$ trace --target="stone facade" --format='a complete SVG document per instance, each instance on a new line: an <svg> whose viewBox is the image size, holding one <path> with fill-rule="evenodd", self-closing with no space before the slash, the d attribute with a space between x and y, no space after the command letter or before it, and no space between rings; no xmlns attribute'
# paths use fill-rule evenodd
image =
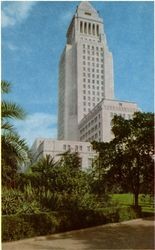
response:
<svg viewBox="0 0 155 250"><path fill-rule="evenodd" d="M82 118L86 115L104 98L114 99L113 66L113 61L111 52L109 52L106 41L106 37L104 31L103 22L98 13L88 2L81 2L78 7L69 27L67 33L67 43L61 57L59 67L59 102L58 125L58 139L65 140L79 140L80 135L79 134L78 125Z"/></svg>
<svg viewBox="0 0 155 250"><path fill-rule="evenodd" d="M60 160L62 154L69 150L71 152L78 152L81 159L81 166L83 169L88 168L91 166L93 160L97 155L95 151L93 151L92 146L89 142L69 141L63 141L51 139L39 138L37 139L36 139L32 147L33 160L34 162L42 157L44 157L47 155L49 155L55 159L55 162Z"/></svg>
<svg viewBox="0 0 155 250"><path fill-rule="evenodd" d="M70 149L71 152L78 151L80 155L82 163L82 167L89 167L92 160L97 154L92 150L90 142L93 141L102 141L107 142L114 138L111 129L111 121L114 115L115 114L120 115L127 119L131 119L134 112L139 111L139 109L136 103L124 101L115 100L114 93L113 66L113 60L112 55L108 48L105 35L103 22L98 13L89 2L85 2L80 3L73 17L67 32L67 42L60 59L59 68L59 95L58 120L58 140L46 139L37 139L33 145L32 150L34 154L34 160L36 160L43 156L49 154L57 160L61 159L59 155Z"/></svg>
<svg viewBox="0 0 155 250"><path fill-rule="evenodd" d="M79 124L80 137L80 141L101 141L108 142L114 138L113 134L111 130L111 125L112 127L111 121L114 115L119 115L125 118L126 119L131 119L134 113L135 112L139 111L139 109L136 103L129 102L117 100L104 99L97 105L95 107L88 115L83 118Z"/></svg>

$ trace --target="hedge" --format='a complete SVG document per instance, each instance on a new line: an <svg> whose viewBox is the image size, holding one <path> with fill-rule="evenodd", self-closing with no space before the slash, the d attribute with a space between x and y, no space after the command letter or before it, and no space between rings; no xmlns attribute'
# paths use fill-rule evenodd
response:
<svg viewBox="0 0 155 250"><path fill-rule="evenodd" d="M57 231L58 221L54 214L52 213L38 213L40 214L10 215L6 215L2 216L2 241L8 241L17 240L25 238L53 233Z"/></svg>
<svg viewBox="0 0 155 250"><path fill-rule="evenodd" d="M62 232L67 231L99 225L108 223L137 218L138 216L134 211L132 207L128 208L104 208L93 210L80 210L75 213L71 212L73 211L49 212L36 214L14 215L6 215L2 216L2 241L8 241L17 240L30 237L50 234L58 232Z"/></svg>

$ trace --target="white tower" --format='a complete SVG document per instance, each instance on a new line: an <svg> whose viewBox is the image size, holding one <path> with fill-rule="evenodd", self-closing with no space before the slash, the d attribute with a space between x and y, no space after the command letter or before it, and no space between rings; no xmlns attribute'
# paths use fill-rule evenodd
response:
<svg viewBox="0 0 155 250"><path fill-rule="evenodd" d="M61 56L59 67L59 97L58 130L58 140L79 140L79 136L78 125L82 118L86 115L103 99L114 99L113 67L113 61L111 52L109 52L106 41L106 37L104 31L103 22L98 13L89 2L81 2L77 8L75 15L73 17L67 32L67 43Z"/></svg>

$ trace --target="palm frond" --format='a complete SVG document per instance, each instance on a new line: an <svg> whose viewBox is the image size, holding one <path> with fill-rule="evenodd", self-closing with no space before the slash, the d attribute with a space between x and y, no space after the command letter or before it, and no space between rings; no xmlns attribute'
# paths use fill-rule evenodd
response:
<svg viewBox="0 0 155 250"><path fill-rule="evenodd" d="M8 81L2 80L1 83L1 90L2 94L6 94L10 92L11 90L11 85Z"/></svg>
<svg viewBox="0 0 155 250"><path fill-rule="evenodd" d="M6 122L2 121L1 127L2 131L2 135L4 130L5 131L14 132L15 132L15 129L13 125L11 125L7 120ZM4 132L4 133L5 133L6 132Z"/></svg>
<svg viewBox="0 0 155 250"><path fill-rule="evenodd" d="M1 108L1 115L2 119L7 118L23 119L25 118L26 114L22 108L18 105L12 102L10 102L2 101Z"/></svg>
<svg viewBox="0 0 155 250"><path fill-rule="evenodd" d="M19 135L16 133L6 133L2 135L2 159L7 162L7 161L11 159L11 158L19 164L23 163L27 163L29 160L28 154L29 150L29 149L24 139L21 139Z"/></svg>

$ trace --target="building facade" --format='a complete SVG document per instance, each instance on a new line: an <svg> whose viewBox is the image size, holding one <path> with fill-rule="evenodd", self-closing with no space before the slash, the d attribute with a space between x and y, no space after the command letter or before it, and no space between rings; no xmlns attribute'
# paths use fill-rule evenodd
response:
<svg viewBox="0 0 155 250"><path fill-rule="evenodd" d="M64 153L65 151L78 152L81 158L82 167L86 168L90 166L92 161L97 155L92 149L91 145L91 141L101 141L108 142L113 139L113 135L111 131L112 123L111 121L114 115L120 115L126 119L131 119L134 113L140 110L136 103L124 101L116 100L114 96L113 63L112 55L108 48L104 31L103 21L100 17L98 12L94 9L90 3L84 1L79 4L69 26L67 33L67 42L60 59L59 67L58 120L58 140L48 139L36 139L32 147L32 151L34 155L34 161L48 154L55 158L56 161L60 159L60 154Z"/></svg>
<svg viewBox="0 0 155 250"><path fill-rule="evenodd" d="M113 65L112 55L108 48L104 31L103 21L96 10L92 6L89 2L84 2L80 3L73 17L67 32L67 42L61 57L59 67L59 91L58 124L58 140L79 140L80 138L78 126L83 117L89 113L103 98L114 99Z"/></svg>
<svg viewBox="0 0 155 250"><path fill-rule="evenodd" d="M92 149L92 145L88 142L72 141L64 141L51 139L39 138L37 139L36 139L33 145L31 150L33 155L33 160L34 162L41 158L47 156L45 155L49 155L54 158L55 162L60 160L60 159L62 156L66 151L70 151L72 153L77 151L81 160L81 167L84 169L88 168L91 166L92 162L95 158L97 156L96 152Z"/></svg>
<svg viewBox="0 0 155 250"><path fill-rule="evenodd" d="M134 113L138 111L139 111L139 109L136 103L129 102L116 100L107 99L103 99L99 104L95 106L95 108L84 117L79 124L80 137L80 141L101 141L108 142L114 138L114 136L111 130L112 124L112 118L116 115L122 116L123 118L127 119L131 119Z"/></svg>

